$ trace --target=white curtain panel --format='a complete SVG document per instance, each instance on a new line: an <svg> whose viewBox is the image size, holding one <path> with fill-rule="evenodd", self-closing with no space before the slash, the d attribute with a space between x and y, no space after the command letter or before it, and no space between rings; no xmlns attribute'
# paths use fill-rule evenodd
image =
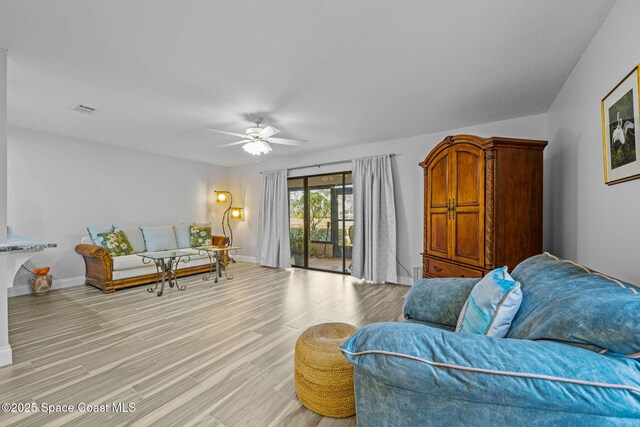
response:
<svg viewBox="0 0 640 427"><path fill-rule="evenodd" d="M289 230L289 214L287 182L287 170L282 170L264 172L262 178L262 193L260 207L259 239L258 243L259 263L265 266L277 268L284 268L291 267L290 241Z"/></svg>
<svg viewBox="0 0 640 427"><path fill-rule="evenodd" d="M389 154L384 156L368 157L353 160L353 176L354 230L354 241L352 255L351 275L355 277L378 283L388 282L397 283L396 259L396 218L391 161Z"/></svg>

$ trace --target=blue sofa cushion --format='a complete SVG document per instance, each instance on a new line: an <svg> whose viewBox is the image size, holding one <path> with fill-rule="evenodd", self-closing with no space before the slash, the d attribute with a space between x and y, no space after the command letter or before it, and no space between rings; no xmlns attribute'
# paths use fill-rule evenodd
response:
<svg viewBox="0 0 640 427"><path fill-rule="evenodd" d="M481 279L457 278L435 278L417 280L410 289L405 299L403 309L405 319L409 319L449 326L455 329L458 317L473 287Z"/></svg>
<svg viewBox="0 0 640 427"><path fill-rule="evenodd" d="M473 288L460 314L459 320L456 328L456 332L472 333L500 337L506 336L512 320L520 307L522 296L519 283L513 280L507 271L507 267L502 267L494 270L485 275Z"/></svg>
<svg viewBox="0 0 640 427"><path fill-rule="evenodd" d="M140 253L146 250L144 238L141 230L140 226L136 225L124 226L119 226L113 225L113 231L123 231L132 248L134 253Z"/></svg>
<svg viewBox="0 0 640 427"><path fill-rule="evenodd" d="M640 418L640 364L632 359L598 354L587 350L559 343L504 339L472 334L459 334L412 323L378 323L365 326L342 345L341 349L349 361L359 370L390 386L448 398L491 404L619 417Z"/></svg>
<svg viewBox="0 0 640 427"><path fill-rule="evenodd" d="M168 250L173 250L178 249L178 246L174 230L172 225L141 227L145 242L146 250L150 252Z"/></svg>
<svg viewBox="0 0 640 427"><path fill-rule="evenodd" d="M191 248L191 224L180 224L178 225L173 225L174 231L176 238L178 248L182 249L185 248Z"/></svg>
<svg viewBox="0 0 640 427"><path fill-rule="evenodd" d="M523 295L521 307L513 321L507 337L520 339L561 341L582 346L596 350L603 349L631 357L640 357L640 296L637 288L626 283L612 279L571 262L562 260L549 254L542 254L530 258L520 263L512 272L512 276L521 283Z"/></svg>

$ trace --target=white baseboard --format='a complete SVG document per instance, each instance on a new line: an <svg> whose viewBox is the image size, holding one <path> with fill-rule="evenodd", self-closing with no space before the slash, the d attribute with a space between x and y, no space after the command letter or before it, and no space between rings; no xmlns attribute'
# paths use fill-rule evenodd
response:
<svg viewBox="0 0 640 427"><path fill-rule="evenodd" d="M12 351L11 347L7 345L7 346L0 347L0 366L3 366L12 364Z"/></svg>
<svg viewBox="0 0 640 427"><path fill-rule="evenodd" d="M257 257L254 257L242 255L233 255L232 258L238 261L253 263L258 263L258 261Z"/></svg>
<svg viewBox="0 0 640 427"><path fill-rule="evenodd" d="M414 282L414 280L412 277L404 276L398 276L398 284L406 286L412 286Z"/></svg>
<svg viewBox="0 0 640 427"><path fill-rule="evenodd" d="M85 284L85 276L77 276L75 277L59 279L54 278L51 290L61 289ZM14 286L8 289L8 297L12 297L30 294L31 293L31 289L29 285L17 285L19 286Z"/></svg>

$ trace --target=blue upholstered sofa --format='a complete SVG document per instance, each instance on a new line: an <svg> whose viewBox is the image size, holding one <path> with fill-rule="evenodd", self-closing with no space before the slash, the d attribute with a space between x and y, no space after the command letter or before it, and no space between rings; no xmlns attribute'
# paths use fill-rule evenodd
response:
<svg viewBox="0 0 640 427"><path fill-rule="evenodd" d="M453 332L459 313L477 279L426 279L417 281L407 295L404 308L406 321L401 323L379 323L366 326L343 344L342 351L355 367L355 384L358 422L360 426L422 426L475 425L484 427L508 425L545 426L640 425L640 290L633 286L548 254L543 254L525 260L512 271L513 278L521 283L523 300L506 338Z"/></svg>

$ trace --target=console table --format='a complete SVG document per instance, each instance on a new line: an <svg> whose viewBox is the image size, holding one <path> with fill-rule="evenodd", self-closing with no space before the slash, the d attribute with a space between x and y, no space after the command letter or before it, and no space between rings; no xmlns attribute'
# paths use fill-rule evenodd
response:
<svg viewBox="0 0 640 427"><path fill-rule="evenodd" d="M186 289L186 285L181 287L178 285L176 272L177 266L180 262L189 262L191 258L192 253L185 251L175 250L177 251L150 252L137 254L143 258L143 264L155 263L157 271L157 278L155 286L147 288L147 291L151 293L156 291L160 284L160 290L156 292L158 297L162 296L166 282L171 287L175 287L182 292Z"/></svg>

